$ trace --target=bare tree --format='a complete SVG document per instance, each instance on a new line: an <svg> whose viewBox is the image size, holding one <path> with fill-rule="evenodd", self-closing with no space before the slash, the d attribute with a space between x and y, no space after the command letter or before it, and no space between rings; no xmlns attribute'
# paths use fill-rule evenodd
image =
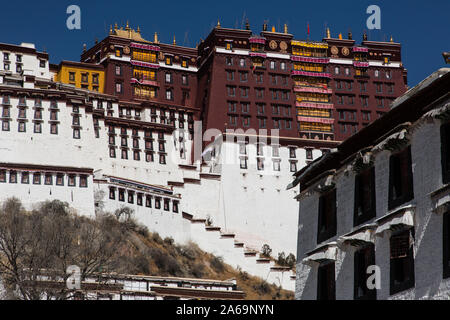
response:
<svg viewBox="0 0 450 320"><path fill-rule="evenodd" d="M126 233L125 227L110 215L105 214L99 216L94 220L78 216L70 212L68 204L60 201L44 202L37 209L30 212L25 211L19 199L8 199L0 209L0 276L3 280L4 287L21 299L29 300L48 299L66 299L74 293L66 287L65 283L69 276L66 272L68 266L77 265L81 270L81 281L100 272L109 271L117 256Z"/></svg>

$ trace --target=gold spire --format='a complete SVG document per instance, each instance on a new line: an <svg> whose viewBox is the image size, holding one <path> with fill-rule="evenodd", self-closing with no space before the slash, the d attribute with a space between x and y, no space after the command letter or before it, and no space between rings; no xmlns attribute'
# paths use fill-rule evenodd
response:
<svg viewBox="0 0 450 320"><path fill-rule="evenodd" d="M117 30L118 29L118 25L116 21L115 25L114 30Z"/></svg>
<svg viewBox="0 0 450 320"><path fill-rule="evenodd" d="M158 35L156 31L154 34L154 43L159 43L158 39Z"/></svg>
<svg viewBox="0 0 450 320"><path fill-rule="evenodd" d="M327 39L331 39L331 35L330 28L327 27L326 32L326 37Z"/></svg>
<svg viewBox="0 0 450 320"><path fill-rule="evenodd" d="M126 28L125 30L129 30L130 29L129 25L129 21L127 19Z"/></svg>
<svg viewBox="0 0 450 320"><path fill-rule="evenodd" d="M391 34L390 41L392 44L394 42L393 37Z"/></svg>
<svg viewBox="0 0 450 320"><path fill-rule="evenodd" d="M275 26L272 26L272 32L276 32Z"/></svg>
<svg viewBox="0 0 450 320"><path fill-rule="evenodd" d="M339 39L342 40L343 39L342 34L343 33L339 33Z"/></svg>
<svg viewBox="0 0 450 320"><path fill-rule="evenodd" d="M138 33L139 33L140 35L141 31L139 26L138 25L137 32Z"/></svg>
<svg viewBox="0 0 450 320"><path fill-rule="evenodd" d="M173 45L176 45L176 38L174 34L173 41Z"/></svg>
<svg viewBox="0 0 450 320"><path fill-rule="evenodd" d="M284 24L284 33L287 34L288 32L288 25L286 24Z"/></svg>
<svg viewBox="0 0 450 320"><path fill-rule="evenodd" d="M112 25L110 25L110 29L109 34L112 34L113 33L113 29Z"/></svg>
<svg viewBox="0 0 450 320"><path fill-rule="evenodd" d="M216 27L219 28L221 27L220 21L219 17L217 23Z"/></svg>

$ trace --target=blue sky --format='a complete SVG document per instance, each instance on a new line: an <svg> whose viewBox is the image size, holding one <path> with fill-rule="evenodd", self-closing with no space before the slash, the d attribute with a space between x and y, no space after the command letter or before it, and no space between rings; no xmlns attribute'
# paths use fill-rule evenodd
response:
<svg viewBox="0 0 450 320"><path fill-rule="evenodd" d="M391 35L403 45L403 61L409 73L409 85L413 86L444 64L441 52L450 50L450 28L448 22L450 7L450 0L407 1L403 0L396 1L350 0L330 1L326 0L296 1L275 0L265 1L226 0L222 1L147 1L143 0L123 1L84 0L28 1L18 2L9 1L2 4L2 17L0 21L0 42L18 44L22 42L31 42L36 44L37 48L49 52L52 63L58 63L62 60L79 60L83 44L93 45L95 38L102 39L106 36L110 25L116 22L123 26L129 19L131 27L135 28L139 25L145 38L151 40L155 31L159 33L162 42L171 42L175 34L178 44L193 47L200 38L205 38L219 17L223 27L241 27L244 20L248 18L253 31L259 33L265 20L278 29L288 22L290 32L298 39L306 38L308 21L311 29L311 40L321 40L324 35L325 26L329 26L334 37L340 32L346 37L348 30L352 31L354 39L360 42L367 20L366 8L373 3L381 7L381 30L369 31L369 40L389 40ZM80 5L82 15L82 30L71 31L66 28L66 8L72 4Z"/></svg>

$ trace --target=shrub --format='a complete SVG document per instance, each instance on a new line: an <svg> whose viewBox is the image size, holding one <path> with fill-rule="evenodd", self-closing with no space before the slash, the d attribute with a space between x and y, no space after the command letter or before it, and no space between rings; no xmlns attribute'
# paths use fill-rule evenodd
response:
<svg viewBox="0 0 450 320"><path fill-rule="evenodd" d="M295 255L291 253L292 254L290 254L286 257L285 262L286 266L290 267L291 268L295 267L296 262L296 258Z"/></svg>
<svg viewBox="0 0 450 320"><path fill-rule="evenodd" d="M164 240L164 244L171 246L174 244L174 239L171 237L166 237Z"/></svg>
<svg viewBox="0 0 450 320"><path fill-rule="evenodd" d="M211 266L216 272L221 273L225 270L225 265L222 257L219 257L213 256L210 261Z"/></svg>
<svg viewBox="0 0 450 320"><path fill-rule="evenodd" d="M264 244L261 250L262 251L262 255L263 257L270 258L271 256L272 250L268 244Z"/></svg>
<svg viewBox="0 0 450 320"><path fill-rule="evenodd" d="M277 264L281 266L285 266L286 264L286 257L284 252L280 252L278 255Z"/></svg>
<svg viewBox="0 0 450 320"><path fill-rule="evenodd" d="M203 264L201 263L197 263L195 264L194 264L191 270L192 275L197 278L202 278L204 274L204 270L205 268Z"/></svg>
<svg viewBox="0 0 450 320"><path fill-rule="evenodd" d="M152 233L151 237L153 241L159 244L163 244L163 240L162 239L158 233Z"/></svg>
<svg viewBox="0 0 450 320"><path fill-rule="evenodd" d="M256 293L257 291L260 295L271 294L272 290L270 286L267 282L263 280L264 281L262 281L252 287L255 289Z"/></svg>

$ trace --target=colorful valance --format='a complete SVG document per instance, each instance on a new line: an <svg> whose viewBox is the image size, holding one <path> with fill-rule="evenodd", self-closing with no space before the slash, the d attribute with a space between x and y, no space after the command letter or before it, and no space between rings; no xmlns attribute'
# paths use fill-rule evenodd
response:
<svg viewBox="0 0 450 320"><path fill-rule="evenodd" d="M310 72L294 70L292 71L292 75L299 75L303 76L318 77L331 78L331 74L329 73L324 73Z"/></svg>
<svg viewBox="0 0 450 320"><path fill-rule="evenodd" d="M310 117L298 116L298 121L301 122L321 123L324 124L332 124L334 123L334 119L326 118L320 118Z"/></svg>
<svg viewBox="0 0 450 320"><path fill-rule="evenodd" d="M150 68L158 69L159 67L159 65L155 64L148 63L134 60L131 60L131 64L135 66L145 67Z"/></svg>
<svg viewBox="0 0 450 320"><path fill-rule="evenodd" d="M329 58L315 58L305 57L293 55L292 54L291 59L292 61L305 62L315 63L324 64L328 64L330 60Z"/></svg>
<svg viewBox="0 0 450 320"><path fill-rule="evenodd" d="M152 45L141 44L137 43L132 43L131 42L130 47L135 48L146 50L153 51L160 51L160 47Z"/></svg>

